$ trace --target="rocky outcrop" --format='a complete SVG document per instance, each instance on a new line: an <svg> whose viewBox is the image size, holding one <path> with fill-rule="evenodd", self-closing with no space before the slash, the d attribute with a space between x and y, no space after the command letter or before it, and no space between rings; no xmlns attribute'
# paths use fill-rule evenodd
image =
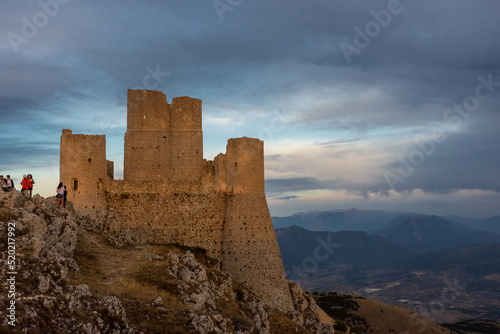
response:
<svg viewBox="0 0 500 334"><path fill-rule="evenodd" d="M69 283L69 277L80 269L72 257L77 243L77 231L81 222L71 209L58 209L54 198L45 199L37 195L30 200L17 191L0 193L0 248L6 250L8 245L15 246L15 259L8 257L8 252L2 251L0 260L5 264L9 259L15 261L15 266L1 266L0 271L1 278L14 278L12 287L13 295L2 293L0 297L1 308L0 312L1 326L5 329L16 330L21 333L136 333L133 327L129 326L125 311L119 299L115 296L94 297L86 284L74 286ZM7 291L6 279L1 279L2 290ZM14 312L6 311L13 300L15 308ZM15 227L9 236L9 227ZM8 317L9 313L15 317Z"/></svg>
<svg viewBox="0 0 500 334"><path fill-rule="evenodd" d="M29 200L19 192L0 192L0 243L2 263L8 263L9 258L8 245L15 246L15 259L12 267L0 266L0 274L2 291L9 292L12 286L14 294L0 293L0 332L15 331L22 333L164 333L164 329L153 330L147 325L156 322L172 322L166 326L176 333L288 333L292 328L294 332L322 334L333 333L331 320L322 318L323 313L316 305L297 285L289 283L295 310L288 313L268 306L242 285L220 269L218 262L207 257L204 261L190 249L173 246L162 253L149 252L145 246L119 245L125 249L119 249L114 246L116 240L103 229L103 224L78 216L71 207L67 209L58 209L54 198L45 199L37 195ZM120 265L127 267L139 263L150 270L155 278L152 282L140 276L137 269L121 269L111 264L112 256L121 257L124 262ZM110 282L95 282L102 279L92 275L83 258L97 262L114 273L104 275ZM128 282L130 289L119 293L109 293L112 289L95 289L90 287L119 285L120 280ZM156 295L148 299L135 298L131 295L141 296L140 288L155 291ZM8 307L14 302L14 317L9 317ZM101 263L94 258L98 247L101 252ZM103 241L84 239L98 237ZM15 281L8 281L11 276Z"/></svg>
<svg viewBox="0 0 500 334"><path fill-rule="evenodd" d="M296 310L290 312L290 316L299 324L309 329L313 333L322 334L333 333L334 321L318 306L313 298L302 290L299 285L293 282L289 282L290 289L295 309Z"/></svg>

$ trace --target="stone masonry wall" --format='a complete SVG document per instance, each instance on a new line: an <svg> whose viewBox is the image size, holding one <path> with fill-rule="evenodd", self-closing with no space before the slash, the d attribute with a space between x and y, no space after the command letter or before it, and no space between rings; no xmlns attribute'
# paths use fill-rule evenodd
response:
<svg viewBox="0 0 500 334"><path fill-rule="evenodd" d="M247 286L268 305L292 311L293 305L284 270L265 195L264 182L264 153L263 142L257 139L244 137L228 140L225 154L220 154L211 161L203 160L201 118L201 100L186 97L174 98L172 104L168 104L164 93L144 90L128 91L128 103L127 130L125 137L124 180L113 180L113 163L106 160L105 136L72 135L71 130L64 130L61 139L61 179L68 187L70 199L77 210L101 215L112 232L140 243L174 243L207 249L208 255L220 260L221 267Z"/></svg>
<svg viewBox="0 0 500 334"><path fill-rule="evenodd" d="M133 236L137 241L152 243L177 243L193 247L201 247L207 249L207 255L220 260L220 254L223 226L225 219L227 193L220 191L216 191L214 187L210 187L210 191L205 191L198 183L173 183L166 181L120 181L114 180L107 184L107 191L106 202L108 209L107 223L113 232L126 236Z"/></svg>
<svg viewBox="0 0 500 334"><path fill-rule="evenodd" d="M185 97L174 98L172 104L168 104L165 95L160 92L145 90L128 90L128 96L127 131L125 135L124 180L155 180L159 179L197 181L201 178L203 170L203 143L201 111L201 100Z"/></svg>
<svg viewBox="0 0 500 334"><path fill-rule="evenodd" d="M271 305L290 310L293 306L278 245L267 204L264 187L264 155L263 142L257 139L249 138L238 138L228 140L226 159L226 173L228 197L226 208L226 223L224 227L222 239L222 268L232 274L236 280L248 285L257 295Z"/></svg>

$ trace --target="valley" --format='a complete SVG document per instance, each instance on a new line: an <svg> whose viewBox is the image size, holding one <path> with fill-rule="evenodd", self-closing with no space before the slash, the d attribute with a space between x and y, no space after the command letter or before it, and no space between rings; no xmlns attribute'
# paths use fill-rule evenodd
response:
<svg viewBox="0 0 500 334"><path fill-rule="evenodd" d="M297 226L278 228L276 232L288 278L295 281L307 291L332 291L366 297L390 304L404 307L438 323L454 323L470 320L485 320L500 321L500 236L486 231L479 231L441 217L412 214L403 214L395 217L372 234L360 231L310 231ZM318 256L318 247L326 242L337 247L327 256ZM359 226L359 221L352 224Z"/></svg>

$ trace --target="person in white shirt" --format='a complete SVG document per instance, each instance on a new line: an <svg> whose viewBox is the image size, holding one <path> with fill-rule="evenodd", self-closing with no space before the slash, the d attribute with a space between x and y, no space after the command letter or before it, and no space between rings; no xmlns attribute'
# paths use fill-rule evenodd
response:
<svg viewBox="0 0 500 334"><path fill-rule="evenodd" d="M10 179L10 175L5 176L7 177L6 182L7 187L9 190L13 188L14 188L14 184L11 178Z"/></svg>

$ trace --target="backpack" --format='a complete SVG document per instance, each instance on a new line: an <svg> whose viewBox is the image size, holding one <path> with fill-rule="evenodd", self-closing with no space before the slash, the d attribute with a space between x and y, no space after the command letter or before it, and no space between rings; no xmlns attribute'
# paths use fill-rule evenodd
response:
<svg viewBox="0 0 500 334"><path fill-rule="evenodd" d="M11 180L12 189L15 189L15 184L13 179L11 177L10 181Z"/></svg>

